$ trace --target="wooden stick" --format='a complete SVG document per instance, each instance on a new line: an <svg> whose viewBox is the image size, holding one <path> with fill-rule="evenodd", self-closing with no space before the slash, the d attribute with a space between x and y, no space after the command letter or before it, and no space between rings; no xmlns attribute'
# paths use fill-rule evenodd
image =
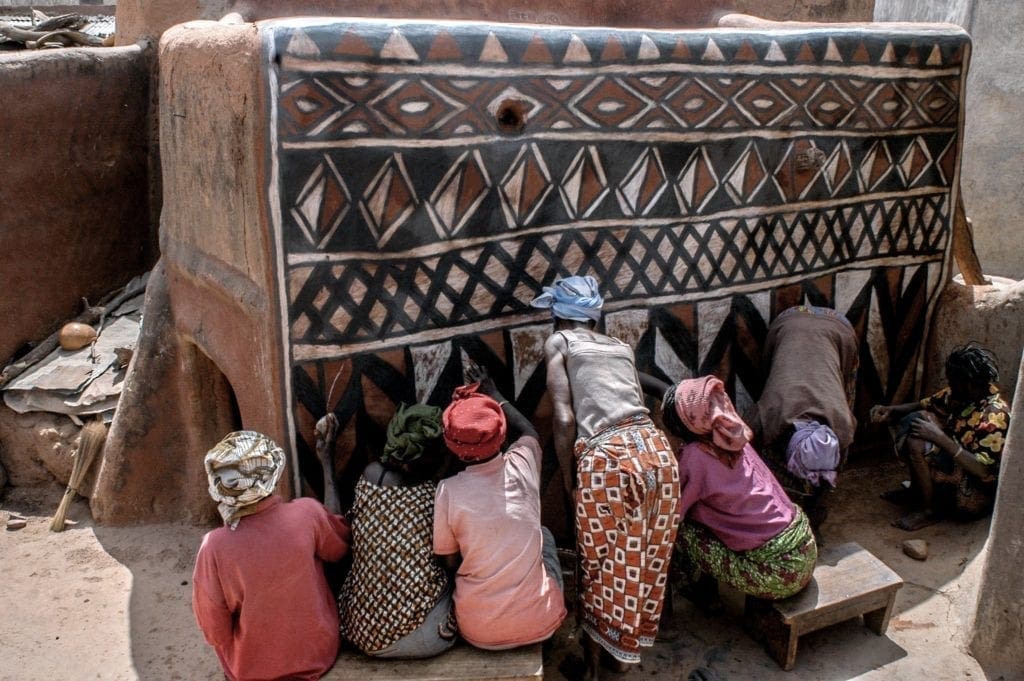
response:
<svg viewBox="0 0 1024 681"><path fill-rule="evenodd" d="M953 224L953 255L962 274L966 285L985 285L990 282L985 278L974 246L973 233L969 218L967 218L962 197L959 193L955 210Z"/></svg>
<svg viewBox="0 0 1024 681"><path fill-rule="evenodd" d="M34 42L38 43L46 39L64 38L75 44L86 46L103 46L103 39L77 31L63 29L52 31L24 30L5 22L0 22L0 34L12 41L24 43Z"/></svg>

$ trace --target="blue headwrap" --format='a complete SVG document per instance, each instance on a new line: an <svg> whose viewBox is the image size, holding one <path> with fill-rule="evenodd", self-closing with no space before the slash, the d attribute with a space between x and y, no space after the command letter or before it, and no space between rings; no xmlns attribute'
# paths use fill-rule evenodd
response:
<svg viewBox="0 0 1024 681"><path fill-rule="evenodd" d="M536 308L550 308L553 317L578 321L596 321L600 319L603 300L598 291L598 282L590 275L566 277L555 281L553 286L543 287L543 293L531 301L531 305Z"/></svg>

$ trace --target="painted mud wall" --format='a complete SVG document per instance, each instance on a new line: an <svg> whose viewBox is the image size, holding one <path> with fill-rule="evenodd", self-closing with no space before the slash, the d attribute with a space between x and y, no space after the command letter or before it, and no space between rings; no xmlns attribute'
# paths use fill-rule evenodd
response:
<svg viewBox="0 0 1024 681"><path fill-rule="evenodd" d="M330 409L339 417L338 476L350 483L382 444L386 420L400 401L445 404L470 363L486 367L502 390L541 425L548 419L541 346L550 326L527 302L558 275L593 274L604 284L607 330L636 347L640 368L670 380L712 372L725 379L741 408L757 397L764 379L759 354L769 321L782 309L803 302L835 306L849 316L863 343L856 410L917 395L921 380L921 350L932 306L947 277L950 205L955 201L963 79L969 45L965 33L949 28L805 29L764 34L724 30L675 33L323 20L263 24L272 122L270 213L281 250L280 282L287 311L284 352L291 376L296 453L305 478L317 488L312 425Z"/></svg>
<svg viewBox="0 0 1024 681"><path fill-rule="evenodd" d="M24 53L0 53L0 129L4 134L0 152L0 292L0 363L26 344L46 337L60 323L81 311L83 296L92 302L150 267L155 259L156 245L148 206L147 137L147 107L149 88L149 61L138 46L118 48L70 49Z"/></svg>
<svg viewBox="0 0 1024 681"><path fill-rule="evenodd" d="M757 397L761 386L760 345L773 315L800 301L834 305L849 315L863 342L857 410L914 393L920 384L920 351L934 300L948 273L949 209L955 198L962 86L969 45L962 31L926 27L760 32L717 30L673 33L446 24L298 20L234 26L197 21L168 31L161 44L161 145L165 184L161 244L173 344L149 340L165 365L139 369L119 413L145 414L160 430L141 434L105 461L98 488L101 523L203 515L211 506L161 482L146 461L184 455L197 458L222 435L216 423L230 421L221 387L235 396L240 425L270 433L296 456L291 488L315 495L323 482L312 456L313 423L330 409L343 425L336 446L339 478L345 485L381 445L386 421L399 401L444 404L471 362L487 367L502 389L549 434L541 345L550 322L526 305L540 287L562 274L592 273L605 284L607 330L636 346L641 368L670 379L712 371L724 377L741 405ZM203 489L201 472L192 465L180 482ZM192 413L212 415L198 427ZM548 515L564 515L551 500Z"/></svg>

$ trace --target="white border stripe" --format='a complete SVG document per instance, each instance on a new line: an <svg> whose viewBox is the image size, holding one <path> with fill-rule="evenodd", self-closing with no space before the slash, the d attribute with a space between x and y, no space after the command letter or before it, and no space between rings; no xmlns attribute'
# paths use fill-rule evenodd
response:
<svg viewBox="0 0 1024 681"><path fill-rule="evenodd" d="M266 30L261 37L265 44L263 51L269 91L269 121L268 140L270 151L270 170L267 180L267 187L272 237L276 249L275 262L278 274L278 315L282 337L282 379L284 394L285 428L290 444L293 487L293 496L298 497L303 494L298 459L297 434L294 415L295 409L292 382L292 352L289 323L290 309L287 292L287 276L284 255L282 211L281 207L280 170L278 148L278 116L279 92L275 59L275 32Z"/></svg>
<svg viewBox="0 0 1024 681"><path fill-rule="evenodd" d="M936 76L960 76L961 66L938 68L890 67L882 65L843 65L801 64L772 66L767 64L702 64L683 61L651 64L612 64L588 67L552 65L535 66L523 65L515 67L477 66L458 63L405 64L374 63L362 61L323 61L284 56L281 65L282 70L295 73L342 73L384 75L419 75L454 76L462 78L512 78L547 77L563 79L608 74L639 76L647 74L708 74L726 77L773 75L792 75L800 77L829 76L844 76L885 81L911 79L932 80Z"/></svg>
<svg viewBox="0 0 1024 681"><path fill-rule="evenodd" d="M709 132L698 130L674 132L637 131L575 132L541 132L510 136L506 135L479 135L463 137L447 137L414 139L354 137L349 139L316 141L286 142L281 145L286 150L336 149L376 147L399 148L418 148L433 149L443 147L460 147L493 143L508 143L528 140L589 142L593 141L681 143L696 143L736 139L756 138L789 140L807 137L859 137L874 138L956 133L957 127L951 126L895 130L889 129L836 131L825 128L796 130L778 130L767 128L759 130L720 132Z"/></svg>

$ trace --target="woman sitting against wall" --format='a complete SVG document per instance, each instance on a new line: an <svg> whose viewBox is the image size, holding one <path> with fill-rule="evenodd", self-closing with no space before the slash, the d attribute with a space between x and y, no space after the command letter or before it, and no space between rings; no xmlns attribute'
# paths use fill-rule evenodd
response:
<svg viewBox="0 0 1024 681"><path fill-rule="evenodd" d="M340 629L342 636L368 655L384 658L424 658L443 653L455 643L456 629L452 611L452 586L444 569L433 558L432 530L436 481L446 457L440 408L424 405L400 406L387 428L387 439L379 462L369 463L356 485L354 503L351 513L353 540L353 563L339 596Z"/></svg>

